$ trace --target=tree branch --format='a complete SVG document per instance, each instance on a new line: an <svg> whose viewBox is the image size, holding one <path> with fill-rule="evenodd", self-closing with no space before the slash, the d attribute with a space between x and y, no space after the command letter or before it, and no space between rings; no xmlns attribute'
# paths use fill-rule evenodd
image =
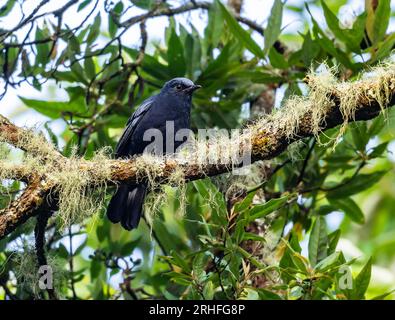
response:
<svg viewBox="0 0 395 320"><path fill-rule="evenodd" d="M7 208L0 210L0 239L7 235L13 231L20 225L27 221L31 217L37 214L44 202L45 197L49 194L49 190L47 186L46 188L45 182L38 181L34 181L27 187L19 198L11 202Z"/></svg>
<svg viewBox="0 0 395 320"><path fill-rule="evenodd" d="M42 137L35 135L31 131L17 127L5 118L0 116L0 141L9 143L35 156L40 156L41 161L52 161L45 172L35 172L26 189L19 198L11 202L7 208L0 210L0 239L6 236L45 206L55 209L57 205L56 192L61 190L60 180L55 178L57 169L61 173L72 168L79 174L90 177L87 187L94 188L98 186L97 181L103 181L107 184L133 183L154 178L159 183L171 183L173 174L181 172L186 182L231 171L235 165L233 161L210 163L189 160L178 156L172 157L151 157L143 156L122 160L105 159L89 160L64 157L49 143ZM317 86L318 79L311 75L306 79L312 90L307 98L296 97L275 114L266 116L249 126L250 146L243 141L235 148L233 143L224 146L228 149L234 151L250 148L252 162L260 160L272 159L281 153L292 143L306 137L316 136L324 130L353 121L372 119L395 103L395 74L393 64L376 70L376 75L353 82L343 82L322 87ZM194 159L198 159L204 150L197 150ZM224 148L223 140L216 142ZM25 134L29 134L29 139L25 139ZM236 166L246 165L239 162ZM103 176L103 167L107 173ZM52 199L51 204L46 200ZM16 173L14 178L19 178Z"/></svg>

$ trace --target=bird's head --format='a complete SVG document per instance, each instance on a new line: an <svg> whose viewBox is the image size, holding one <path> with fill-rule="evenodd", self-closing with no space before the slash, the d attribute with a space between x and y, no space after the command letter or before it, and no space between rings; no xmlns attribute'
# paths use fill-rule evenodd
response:
<svg viewBox="0 0 395 320"><path fill-rule="evenodd" d="M195 90L196 90L202 87L200 85L196 85L190 80L186 78L175 78L171 80L167 82L166 82L161 91L163 93L176 95L182 97L186 97L190 98Z"/></svg>

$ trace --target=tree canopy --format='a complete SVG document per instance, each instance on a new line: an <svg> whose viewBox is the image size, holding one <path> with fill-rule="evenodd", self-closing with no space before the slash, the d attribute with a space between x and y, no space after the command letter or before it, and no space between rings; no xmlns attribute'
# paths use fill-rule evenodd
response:
<svg viewBox="0 0 395 320"><path fill-rule="evenodd" d="M375 299L394 298L395 281L394 264L395 220L393 213L395 194L393 158L395 125L395 63L391 54L395 44L394 13L389 0L367 1L354 11L347 0L271 1L271 10L258 21L249 17L248 0L211 1L117 0L22 1L7 0L0 8L0 299L291 299ZM142 156L116 161L111 154L131 114L141 102L158 92L165 82L175 77L187 77L203 87L194 95L191 117L192 130L214 129L213 140L197 144L188 156L162 157ZM146 180L150 186L144 217L137 230L129 232L105 218L106 205L119 182L130 183ZM21 116L46 119L34 128L15 124ZM235 163L235 153L247 150L246 136L251 163ZM200 157L214 154L214 163L200 162ZM12 96L20 106L5 105ZM236 129L245 129L236 137L229 134Z"/></svg>

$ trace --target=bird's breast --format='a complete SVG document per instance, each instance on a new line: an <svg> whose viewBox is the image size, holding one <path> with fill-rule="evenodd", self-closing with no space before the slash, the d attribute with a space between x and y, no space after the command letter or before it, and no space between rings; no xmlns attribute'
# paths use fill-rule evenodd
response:
<svg viewBox="0 0 395 320"><path fill-rule="evenodd" d="M180 145L186 140L186 135L187 131L190 127L190 103L176 99L168 98L163 98L157 100L152 106L146 116L139 123L133 135L133 144L140 147L136 148L140 151L147 148L152 149L154 145L157 154L171 153L175 152Z"/></svg>

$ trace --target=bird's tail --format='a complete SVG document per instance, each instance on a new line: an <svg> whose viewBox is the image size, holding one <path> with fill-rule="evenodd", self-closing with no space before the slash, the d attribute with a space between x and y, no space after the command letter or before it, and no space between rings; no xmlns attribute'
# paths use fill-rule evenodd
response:
<svg viewBox="0 0 395 320"><path fill-rule="evenodd" d="M122 222L121 225L127 230L131 230L137 227L142 214L143 209L143 205L147 187L145 184L131 185L127 185L121 184L118 189L111 199L107 209L107 215L110 221L114 223Z"/></svg>

